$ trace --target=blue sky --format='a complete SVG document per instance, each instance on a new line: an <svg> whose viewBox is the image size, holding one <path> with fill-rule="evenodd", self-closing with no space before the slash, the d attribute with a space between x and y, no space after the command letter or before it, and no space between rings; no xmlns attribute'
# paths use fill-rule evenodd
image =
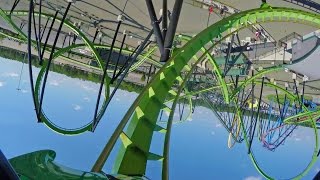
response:
<svg viewBox="0 0 320 180"><path fill-rule="evenodd" d="M0 70L0 148L8 158L34 151L44 149L51 149L57 152L56 161L72 168L83 170L89 170L114 129L138 94L119 90L113 100L95 133L86 133L76 136L63 136L53 132L43 125L36 122L26 65L23 72L20 91L16 90L19 80L21 67L21 63L0 58L1 65ZM233 149L228 149L227 144L228 134L211 111L202 107L198 107L190 120L184 123L174 125L171 140L170 163L170 179L227 179L254 180L263 179L255 169L248 156L245 144L236 144ZM54 73L50 73L43 107L48 117L57 124L68 127L79 127L90 121L93 116L93 111L99 85L93 83L71 78ZM313 151L314 141L314 134L310 128L298 128L284 144L274 152L267 151L256 138L252 148L259 163L270 175L278 177L288 178L304 168L310 159ZM147 175L152 179L160 179L160 173L161 162L149 162ZM152 152L161 153L163 146L163 135L155 133L151 148ZM317 162L311 171L304 179L311 179L320 168L320 162ZM105 167L105 171L110 171L116 152L112 152L110 159ZM40 70L34 68L35 74Z"/></svg>

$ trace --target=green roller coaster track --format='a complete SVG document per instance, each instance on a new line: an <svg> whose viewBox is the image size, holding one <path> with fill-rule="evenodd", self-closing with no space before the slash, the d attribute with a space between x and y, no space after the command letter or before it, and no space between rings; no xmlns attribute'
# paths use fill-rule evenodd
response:
<svg viewBox="0 0 320 180"><path fill-rule="evenodd" d="M54 58L61 57L73 63L88 67L89 68L96 69L96 68L80 62L70 59L62 55L70 50L87 46L95 48L109 49L111 47L104 45L90 44L90 43L79 30L66 20L65 19L64 24L76 33L82 37L86 44L79 44L71 45L67 47L61 49L54 54ZM41 111L40 117L45 124L52 130L58 133L69 135L73 135L82 133L90 129L90 125L92 122L79 128L73 129L68 129L60 127L56 125L52 122L44 115L42 111ZM139 60L130 68L129 72L131 72L138 68L142 63L146 60L157 67L161 67L163 65L158 62L148 57L153 54L157 47L154 47L143 55L138 55ZM222 74L217 64L214 60L210 53L207 53L207 56L216 71L213 71L217 76L221 85L221 88L224 92L226 102L229 98L227 88L223 79ZM10 38L13 38L20 41L26 40L26 36L14 23L8 15L9 11L0 10L0 14L19 34L23 39L16 38L11 36ZM41 82L42 76L45 71L45 67L44 65L38 76L36 83L36 93L39 93L39 89ZM25 16L29 13L26 11L13 11L12 15L19 16ZM184 35L180 35L182 40L187 41L191 39L192 37ZM41 14L41 16L49 18L53 18L53 16L48 14ZM133 51L123 50L124 54L129 54ZM189 107L191 108L192 104L190 96L189 99ZM106 107L102 106L103 107L99 112L104 112ZM206 51L205 48L201 48L202 52ZM189 114L185 119L189 118L191 114L190 112ZM114 47L115 51L119 51L119 48L115 48ZM98 61L100 67L101 69L101 63L102 62ZM35 17L39 15L38 13L35 13ZM38 101L38 94L36 94L36 98ZM98 113L100 114L99 119L103 113ZM57 21L61 21L58 17ZM108 84L107 80L104 84ZM109 73L113 70L108 70ZM145 56L141 58L139 58L140 56ZM35 44L34 40L33 42L34 46ZM98 68L97 68L97 70L102 70ZM106 100L105 98L104 105L105 104ZM93 51L94 55L96 53ZM108 93L106 91L106 96ZM193 57L196 58L196 56Z"/></svg>
<svg viewBox="0 0 320 180"><path fill-rule="evenodd" d="M74 129L67 129L59 126L55 124L47 118L41 110L40 117L43 123L49 128L55 132L66 135L74 135L82 133L87 131L91 129L92 122L89 123L81 127ZM53 59L60 57L65 59L70 62L84 66L92 69L101 70L101 63L99 63L100 69L71 59L63 56L63 54L73 49L85 47L90 43L85 44L75 44L61 49L54 53ZM138 56L138 61L136 62L130 67L129 72L131 72L135 70L142 64L146 61L149 63L154 65L159 68L163 65L149 57L153 54L157 47L155 46L145 53ZM8 15L9 11L1 11L0 15L17 31L22 38L21 39L5 34L4 35L8 37L22 42L26 41L26 36L14 23ZM36 100L39 101L38 96L40 86L42 78L46 69L46 66L42 66L42 68L38 76L36 83L35 90L36 96ZM106 98L103 103L102 107L99 112L98 119L101 119L106 109ZM24 16L28 15L26 11L13 11L12 15L20 16ZM109 45L91 44L95 48L106 49L110 49ZM75 32L79 34L80 30L75 31L76 27L73 27L72 23L69 23L66 19L64 23ZM182 40L187 41L191 39L191 37L182 35ZM53 18L53 16L48 14L42 14L42 17ZM129 50L121 50L125 54L130 54L133 52ZM192 106L191 97L189 97L189 104L190 110ZM120 49L115 46L114 50L119 53ZM106 97L110 93L106 91L105 93ZM191 111L188 116L184 119L187 119L191 115ZM113 70L108 70L108 72L113 72ZM36 17L40 14L35 13ZM36 42L33 41L34 46ZM107 81L104 83L106 84L109 82Z"/></svg>
<svg viewBox="0 0 320 180"><path fill-rule="evenodd" d="M53 54L53 59L59 58L57 57L62 57L73 63L81 65L93 69L97 68L90 66L86 64L75 61L69 58L63 56L63 54L71 50L76 48L87 47L89 46L98 61L99 67L97 70L101 70L101 57L97 53L96 48L106 49L110 49L110 46L91 43L78 28L74 27L67 19L63 23L72 30L76 33L81 36L85 44L77 44L71 45L67 47L59 49L58 51ZM40 112L40 117L43 123L49 128L55 132L66 135L74 135L82 133L87 131L91 129L93 121L81 127L73 129L67 129L59 126L55 124L47 118L42 110ZM147 52L138 56L138 61L136 62L130 67L129 72L136 70L139 66L145 62L146 60L157 67L161 67L160 63L150 58L149 57L153 54L157 47L153 47ZM10 36L6 34L5 35L11 38L13 38L19 41L26 41L27 39L26 35L18 28L8 15L10 11L4 11L0 8L0 16L5 19L7 23L13 27L15 31L17 31L21 38L21 39L14 37ZM98 114L98 119L101 119L107 107L106 103L109 96L109 79L106 79L105 82L106 87L105 94L105 98L101 108ZM35 89L36 96L37 106L39 106L39 92L42 78L46 69L46 65L42 66L42 67L37 79ZM24 16L28 15L28 11L14 11L11 15L20 16ZM130 54L133 52L129 50L122 50L123 54ZM52 18L54 17L48 14L42 14L43 17ZM120 50L119 48L114 48L115 51L119 52ZM57 17L57 21L61 22L61 20ZM40 14L35 13L36 17ZM33 41L34 46L37 43Z"/></svg>
<svg viewBox="0 0 320 180"><path fill-rule="evenodd" d="M221 37L220 41L235 32L252 25L268 22L291 22L307 24L320 28L320 16L304 11L286 8L280 8L274 7L270 8L266 6L267 8L254 9L238 13L221 20L201 32L190 40L181 48L176 51L169 60L157 73L129 109L108 141L92 170L94 172L100 172L118 139L120 138L122 142L114 167L114 173L128 175L136 175L143 176L146 172L147 160L156 160L163 163L162 174L162 179L168 179L169 175L168 170L170 135L174 110L180 95L188 77L189 77L198 62L207 56L213 65L213 69L215 74L218 79L219 84L216 88L220 88L226 103L235 103L236 94L250 82L259 83L253 80L267 73L283 68L284 67L276 67L264 70L252 77L241 83L240 87L234 90L229 89L230 84L225 82L220 69L208 52L210 50L204 48L212 39ZM313 120L312 113L304 112L300 116L309 116L314 129L316 145L311 161L307 167L292 179L299 179L305 175L310 169L316 160L318 147L318 136L315 121ZM151 143L154 132L160 132L165 134L164 151L163 155L158 155L150 152ZM169 118L166 129L157 124L157 118L161 109L170 109ZM262 170L258 164L252 152L249 155L255 167L262 176L268 179L274 179ZM237 116L240 117L242 130L244 134L247 146L249 147L249 142L242 118L240 109L237 109ZM164 105L165 101L170 93L176 94L171 108ZM101 60L92 44L83 36L85 42L91 49L99 62ZM269 83L267 85L281 90L286 93L285 89ZM177 81L180 86L176 93L172 88ZM10 23L11 19L3 15L5 13L1 10L0 15ZM199 59L196 55L199 51L204 53ZM187 75L182 80L181 73L187 71ZM230 33L221 39L223 32L228 32ZM295 98L290 92L286 92L291 98ZM72 29L72 24L65 24ZM124 130L128 123L128 127L125 133ZM305 112L309 110L304 107ZM286 118L286 122L291 120ZM78 35L82 36L81 31ZM217 45L213 43L212 47ZM24 15L28 12L23 12ZM11 24L15 26L13 22ZM20 34L23 38L23 34Z"/></svg>
<svg viewBox="0 0 320 180"><path fill-rule="evenodd" d="M55 132L66 135L75 135L88 131L90 131L92 127L93 121L92 121L85 125L81 127L74 129L67 129L59 126L55 124L51 121L46 116L42 110L40 112L40 117L43 123L48 127ZM38 104L39 102L39 95L42 78L45 72L47 66L45 64L41 69L40 74L39 72L36 82L35 89L36 97L35 95L36 101ZM97 115L97 120L100 121L100 120L103 116L105 112L107 107L107 103L109 95L109 86L106 86L105 91L105 98L99 111ZM155 48L155 47L148 52L143 56L139 57L141 59L130 68L130 71L134 71L137 68L147 59L152 60L148 57L154 52ZM79 45L73 45L59 50L54 54L53 59L54 59L60 56L64 53L70 51L68 50L73 49L77 47L82 47L83 45L81 44ZM99 47L100 48L105 48L109 49L111 47L107 46L101 45L96 45L95 48ZM122 51L127 54L131 53L131 51L125 50L126 51ZM105 85L108 85L108 82L106 78L105 83ZM116 51L120 51L120 49L116 48L115 49ZM155 63L158 67L160 65L156 63Z"/></svg>
<svg viewBox="0 0 320 180"><path fill-rule="evenodd" d="M282 121L285 123L292 119L295 119L302 116L309 116L308 120L307 120L303 122L311 122L312 128L314 129L315 141L315 145L311 160L310 162L304 170L294 177L288 179L300 179L310 171L314 163L316 162L317 158L317 154L319 146L318 141L318 134L316 126L316 121L315 123L316 117L320 117L320 112L319 110L315 112L309 112L308 111L306 107L303 104L303 109L307 112L298 114L298 115L287 118ZM249 154L249 156L254 165L257 170L264 178L269 179L275 179L267 174L259 165L252 151ZM272 87L281 91L287 95L289 99L296 100L297 100L297 97L283 88L280 87L271 83L265 83L266 86ZM244 133L244 137L247 147L249 147L249 139L248 139L243 120L241 115L241 111L238 106L236 106L237 110L237 114L240 119L241 123L241 128ZM254 81L254 83L262 83L260 82ZM311 116L315 114L318 116Z"/></svg>
<svg viewBox="0 0 320 180"><path fill-rule="evenodd" d="M102 68L101 63L102 61L96 50L96 48L108 49L111 47L107 45L93 44L79 29L72 25L72 23L67 20L66 19L63 23L74 32L82 38L85 43L86 44L77 44L71 45L62 50L58 53L55 57L59 57L60 56L64 53L70 50L77 48L85 47L89 47L98 61L99 67ZM149 58L152 53L156 50L156 47L154 47L144 54L138 56L139 61L134 64L130 69L130 71L133 71L139 66L146 60L150 63L158 67L162 67L161 63L160 63L155 60L151 58ZM15 29L22 38L22 39L17 38L12 36L9 38L13 38L20 41L26 41L27 39L26 35L19 29L11 19L9 16L10 11L5 11L0 8L0 16L10 25ZM13 10L12 15L17 16L26 16L28 15L28 11L14 11ZM53 19L53 15L47 14L42 13L41 16L44 17ZM129 50L123 50L124 54L129 54L133 52ZM61 22L61 19L57 18L55 19L59 22ZM36 12L35 11L35 16L39 16L40 15ZM115 51L119 51L119 48L115 48L114 47ZM8 35L4 33L0 33L6 36L8 36ZM33 41L33 45L37 42ZM89 67L92 68L92 66Z"/></svg>
<svg viewBox="0 0 320 180"><path fill-rule="evenodd" d="M318 15L299 10L284 8L263 8L250 10L241 12L228 17L214 24L201 32L187 43L184 47L178 50L173 56L155 76L152 80L145 88L130 108L125 116L122 120L102 152L93 169L95 171L100 171L119 136L124 145L121 146L114 169L116 173L125 174L145 174L146 168L146 164L151 153L149 151L153 133L157 128L156 120L160 110L163 106L164 100L167 96L172 86L179 76L180 73L189 62L196 53L214 38L221 37L223 32L231 32L231 29L237 31L242 28L249 26L248 20L253 24L268 22L291 22L309 24L316 27L320 27L320 16ZM316 143L315 152L309 165L303 172L295 177L300 178L310 169L316 158L316 149L318 149L318 138L314 121L312 121L315 131ZM251 152L250 156L257 170L265 177L269 179L274 179L265 173L259 166ZM162 156L157 154L157 160L169 159L167 153ZM163 168L164 180L168 177L167 170ZM129 121L128 129L123 133L124 128ZM245 138L248 146L248 140L246 136ZM232 97L237 92L232 92Z"/></svg>

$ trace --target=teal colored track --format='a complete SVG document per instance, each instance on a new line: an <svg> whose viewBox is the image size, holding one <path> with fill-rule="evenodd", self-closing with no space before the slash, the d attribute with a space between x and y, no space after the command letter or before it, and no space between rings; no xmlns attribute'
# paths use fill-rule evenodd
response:
<svg viewBox="0 0 320 180"><path fill-rule="evenodd" d="M94 180L107 180L108 178L104 175L100 173L97 173L81 171L66 167L55 162L54 161L56 154L53 150L43 150L42 151L38 151L30 153L13 158L9 160L11 164L18 173L22 176L21 180L54 180L71 179Z"/></svg>

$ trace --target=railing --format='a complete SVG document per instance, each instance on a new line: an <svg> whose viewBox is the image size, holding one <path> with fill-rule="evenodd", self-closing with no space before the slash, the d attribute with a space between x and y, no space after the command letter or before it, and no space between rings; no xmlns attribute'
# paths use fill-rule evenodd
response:
<svg viewBox="0 0 320 180"><path fill-rule="evenodd" d="M292 33L284 37L279 40L278 46L287 45L287 43L289 40L296 39L302 41L303 41L303 36L295 32Z"/></svg>
<svg viewBox="0 0 320 180"><path fill-rule="evenodd" d="M257 57L257 59L262 59L272 55L280 52L283 51L283 47L276 47L274 50L270 51L267 52Z"/></svg>
<svg viewBox="0 0 320 180"><path fill-rule="evenodd" d="M231 14L239 13L241 10L235 8L223 2L221 2L218 0L189 0L189 2L188 3L192 5L200 8L209 9L210 6L214 6L212 7L217 8L220 10L222 10L226 13ZM256 25L252 25L251 28L247 28L250 29L254 34L256 31L260 31L262 36L262 37L259 38L262 40L265 38L269 40L271 42L275 42L275 38L270 34L267 31L263 26L259 24L254 24Z"/></svg>
<svg viewBox="0 0 320 180"><path fill-rule="evenodd" d="M8 160L2 152L0 149L0 179L6 179L15 180L19 180L19 178L17 174L13 168Z"/></svg>
<svg viewBox="0 0 320 180"><path fill-rule="evenodd" d="M258 59L262 59L264 58L280 52L284 50L283 48L287 46L287 42L293 39L297 39L298 40L303 41L303 36L295 32L292 33L284 37L279 40L278 47L274 50L267 52L259 56ZM286 46L283 46L284 45Z"/></svg>
<svg viewBox="0 0 320 180"><path fill-rule="evenodd" d="M319 12L320 10L320 4L310 0L282 0L284 1L292 3L302 7L306 8L315 12ZM300 3L302 4L299 4Z"/></svg>

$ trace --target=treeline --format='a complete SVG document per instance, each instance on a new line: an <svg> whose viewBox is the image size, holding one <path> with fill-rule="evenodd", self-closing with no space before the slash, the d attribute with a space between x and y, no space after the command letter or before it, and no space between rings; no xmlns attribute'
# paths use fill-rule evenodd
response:
<svg viewBox="0 0 320 180"><path fill-rule="evenodd" d="M50 71L65 75L72 78L76 78L81 80L90 81L96 83L100 83L102 78L102 76L101 75L90 72L85 71L81 69L78 69L69 65L57 64L52 64L51 68L50 66ZM27 63L28 61L27 57L24 57L26 53L13 49L1 46L0 47L0 57L21 62ZM140 93L144 87L130 82L123 81L120 86L120 89L130 91L128 92L133 92ZM33 55L32 56L32 64L34 67L41 68L41 67L38 62L38 57Z"/></svg>
<svg viewBox="0 0 320 180"><path fill-rule="evenodd" d="M7 37L4 35L2 35L5 34L6 34L10 36L15 38L19 38L19 35L18 34L6 29L0 27L0 31L2 34L0 34L0 40L4 39L5 38Z"/></svg>

